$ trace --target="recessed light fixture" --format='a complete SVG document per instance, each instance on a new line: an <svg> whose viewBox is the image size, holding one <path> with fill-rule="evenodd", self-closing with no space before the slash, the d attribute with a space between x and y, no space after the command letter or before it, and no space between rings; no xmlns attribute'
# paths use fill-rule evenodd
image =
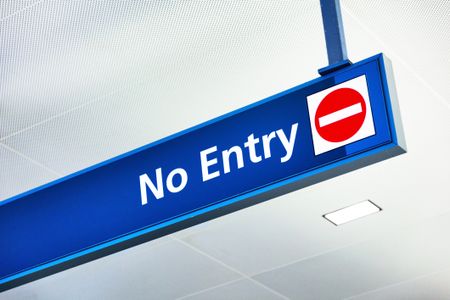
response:
<svg viewBox="0 0 450 300"><path fill-rule="evenodd" d="M377 212L381 211L382 209L369 200L366 200L338 210L327 214L323 215L323 217L337 226L341 225L348 222L358 219Z"/></svg>

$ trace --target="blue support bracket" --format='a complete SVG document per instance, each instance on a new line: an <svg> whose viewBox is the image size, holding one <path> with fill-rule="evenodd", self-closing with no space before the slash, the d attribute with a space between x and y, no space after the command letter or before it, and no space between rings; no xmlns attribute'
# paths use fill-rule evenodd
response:
<svg viewBox="0 0 450 300"><path fill-rule="evenodd" d="M320 0L321 9L326 43L329 65L329 66L319 69L319 74L323 76L324 75L350 65L351 63L347 58L347 54L344 33L341 14L340 4L339 0Z"/></svg>

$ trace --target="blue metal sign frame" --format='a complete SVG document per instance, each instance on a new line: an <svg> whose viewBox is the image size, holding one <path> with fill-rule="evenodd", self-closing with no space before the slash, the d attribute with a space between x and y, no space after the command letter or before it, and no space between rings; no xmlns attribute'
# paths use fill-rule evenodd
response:
<svg viewBox="0 0 450 300"><path fill-rule="evenodd" d="M402 133L401 124L390 62L384 55L380 54L367 59L199 125L9 199L0 203L0 291L10 288L133 246L246 207L403 153L407 150ZM355 78L362 75L366 76L376 131L374 135L320 155L314 155L306 99L309 95ZM262 134L271 130L284 129L288 131L293 121L299 123L298 148L290 161L280 163L279 158L285 154L280 144L272 149L272 157L266 161L249 165L251 158L245 158L246 167L238 168L234 165L231 173L206 181L198 166L198 152L216 145L220 148L233 146L251 133ZM166 198L152 199L144 205L139 188L139 175L146 173L154 180L156 168L161 168L165 175L180 166L186 170L190 180L183 191L171 193L166 190ZM173 185L181 186L179 177ZM219 169L211 163L212 170Z"/></svg>

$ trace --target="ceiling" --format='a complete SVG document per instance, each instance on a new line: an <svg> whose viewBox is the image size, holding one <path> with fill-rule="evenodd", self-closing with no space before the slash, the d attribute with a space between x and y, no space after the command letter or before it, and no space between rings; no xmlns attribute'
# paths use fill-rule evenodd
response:
<svg viewBox="0 0 450 300"><path fill-rule="evenodd" d="M341 0L349 58L354 62L383 51L392 60L408 153L127 250L1 293L0 299L364 299L450 299L450 188L450 1L371 1ZM279 92L317 77L317 70L327 64L319 0L264 1L0 1L0 196L2 200ZM323 214L369 198L384 209L380 213L337 227L321 218Z"/></svg>

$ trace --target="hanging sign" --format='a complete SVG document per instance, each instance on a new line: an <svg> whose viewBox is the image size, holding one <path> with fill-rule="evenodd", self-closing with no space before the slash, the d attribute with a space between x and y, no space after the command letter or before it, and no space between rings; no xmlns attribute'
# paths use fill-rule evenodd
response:
<svg viewBox="0 0 450 300"><path fill-rule="evenodd" d="M91 260L204 221L402 153L406 150L402 138L390 65L386 58L380 54L331 73L210 121L117 157L0 203L0 289L5 289Z"/></svg>

